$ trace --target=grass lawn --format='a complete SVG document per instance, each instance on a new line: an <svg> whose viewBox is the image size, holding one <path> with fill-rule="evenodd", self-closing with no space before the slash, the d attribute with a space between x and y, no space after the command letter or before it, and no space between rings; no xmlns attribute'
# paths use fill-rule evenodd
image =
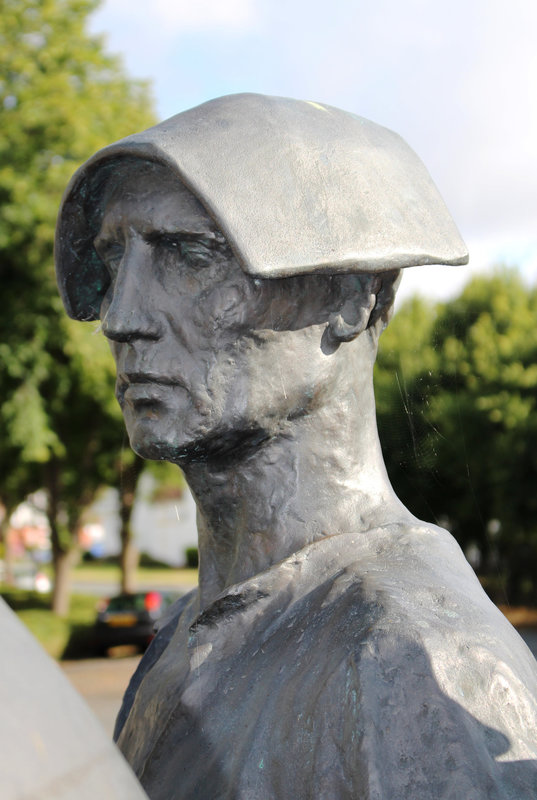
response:
<svg viewBox="0 0 537 800"><path fill-rule="evenodd" d="M157 588L163 585L171 585L195 587L198 581L198 574L197 569L188 568L140 567L136 571L136 580L141 586L150 584ZM81 563L72 571L72 580L81 583L88 582L109 583L113 586L118 586L120 579L120 569L116 564L93 562L95 563Z"/></svg>
<svg viewBox="0 0 537 800"><path fill-rule="evenodd" d="M6 602L17 614L19 618L25 624L47 652L54 658L59 659L68 651L68 646L74 651L76 641L80 642L89 635L96 617L96 607L98 600L95 596L76 594L71 597L69 617L61 618L51 612L49 606L51 597L34 592L14 588L0 584L0 593Z"/></svg>

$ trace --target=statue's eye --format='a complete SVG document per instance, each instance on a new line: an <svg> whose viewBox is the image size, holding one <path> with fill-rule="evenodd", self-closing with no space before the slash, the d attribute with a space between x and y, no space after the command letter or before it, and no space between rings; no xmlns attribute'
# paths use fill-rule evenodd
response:
<svg viewBox="0 0 537 800"><path fill-rule="evenodd" d="M209 267L214 261L214 254L213 249L210 245L198 240L194 241L183 241L181 244L181 254L183 259L188 266L196 269Z"/></svg>
<svg viewBox="0 0 537 800"><path fill-rule="evenodd" d="M162 254L170 254L176 257L183 266L195 269L209 267L214 263L216 252L219 246L217 239L207 239L183 233L178 234L157 232L146 237L147 241Z"/></svg>
<svg viewBox="0 0 537 800"><path fill-rule="evenodd" d="M163 250L179 254L181 251L181 238L171 235L161 234L150 238L150 241L157 245L157 247Z"/></svg>
<svg viewBox="0 0 537 800"><path fill-rule="evenodd" d="M116 276L119 266L124 255L124 247L121 243L114 241L103 241L96 240L94 244L95 249L99 257L106 267L113 279Z"/></svg>

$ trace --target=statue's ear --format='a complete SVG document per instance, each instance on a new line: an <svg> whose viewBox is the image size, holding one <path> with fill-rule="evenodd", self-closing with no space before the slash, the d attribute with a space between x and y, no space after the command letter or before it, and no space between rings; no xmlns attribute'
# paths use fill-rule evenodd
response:
<svg viewBox="0 0 537 800"><path fill-rule="evenodd" d="M330 315L328 325L329 334L333 341L338 343L352 341L369 326L372 314L377 302L377 295L383 283L378 276L368 274L359 276L353 275L342 276L339 280L338 306Z"/></svg>
<svg viewBox="0 0 537 800"><path fill-rule="evenodd" d="M401 270L395 270L375 275L371 274L347 275L339 276L335 279L338 283L337 299L333 312L329 315L328 332L331 341L337 344L351 341L366 329L375 327L377 337L388 322L392 312L395 292L400 280Z"/></svg>

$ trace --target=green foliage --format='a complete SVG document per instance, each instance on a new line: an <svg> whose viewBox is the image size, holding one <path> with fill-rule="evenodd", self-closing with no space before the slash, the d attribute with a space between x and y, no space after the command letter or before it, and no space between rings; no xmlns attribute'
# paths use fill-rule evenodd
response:
<svg viewBox="0 0 537 800"><path fill-rule="evenodd" d="M104 52L101 40L86 33L87 15L97 6L93 0L0 0L0 274L3 296L3 311L0 322L0 498L9 509L33 489L43 486L49 491L51 523L61 551L68 548L79 517L101 483L116 483L124 434L119 412L113 398L114 368L103 337L95 332L95 325L77 325L66 318L57 292L53 261L53 245L56 214L64 187L77 166L100 146L154 123L147 85L128 79L119 61Z"/></svg>
<svg viewBox="0 0 537 800"><path fill-rule="evenodd" d="M139 565L139 569L151 569L168 570L172 569L168 563L164 562L159 559L155 558L147 553L143 552L140 554Z"/></svg>
<svg viewBox="0 0 537 800"><path fill-rule="evenodd" d="M146 465L146 471L154 477L156 484L154 488L146 499L150 502L157 502L180 499L186 488L186 481L183 472L174 464L164 461L148 461Z"/></svg>
<svg viewBox="0 0 537 800"><path fill-rule="evenodd" d="M185 550L186 567L191 568L197 568L199 565L199 555L197 547L187 547Z"/></svg>
<svg viewBox="0 0 537 800"><path fill-rule="evenodd" d="M396 316L381 345L377 373L377 392L383 396L379 404L379 428L388 468L394 487L405 504L419 517L448 523L461 545L477 544L483 556L483 569L504 573L510 599L537 600L537 527L537 495L534 489L537 477L537 334L536 320L537 292L526 289L516 271L501 269L489 277L475 277L455 300L428 309L418 299L406 304ZM405 351L414 336L410 354Z"/></svg>

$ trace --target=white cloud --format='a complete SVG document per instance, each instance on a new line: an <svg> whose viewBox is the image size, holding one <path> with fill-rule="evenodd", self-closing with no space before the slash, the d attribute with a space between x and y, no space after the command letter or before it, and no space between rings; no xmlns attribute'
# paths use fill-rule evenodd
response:
<svg viewBox="0 0 537 800"><path fill-rule="evenodd" d="M472 276L478 274L491 274L494 268L502 265L519 268L523 279L531 286L537 285L537 237L507 237L501 233L480 238L472 238L467 241L470 257L469 265L454 267L438 265L408 268L403 271L403 278L396 298L396 307L409 297L417 293L435 300L446 300L457 295Z"/></svg>
<svg viewBox="0 0 537 800"><path fill-rule="evenodd" d="M161 37L167 39L177 34L219 30L229 32L246 32L255 27L257 17L255 0L154 0L150 3L145 0L106 0L98 14L102 22L113 27L123 18L124 25L130 29L137 28L140 40L143 40L148 32L157 33Z"/></svg>
<svg viewBox="0 0 537 800"><path fill-rule="evenodd" d="M237 31L244 31L252 28L256 20L255 5L253 0L154 0L152 7L156 15L161 19L164 24L173 26L176 31L197 31L215 28Z"/></svg>

